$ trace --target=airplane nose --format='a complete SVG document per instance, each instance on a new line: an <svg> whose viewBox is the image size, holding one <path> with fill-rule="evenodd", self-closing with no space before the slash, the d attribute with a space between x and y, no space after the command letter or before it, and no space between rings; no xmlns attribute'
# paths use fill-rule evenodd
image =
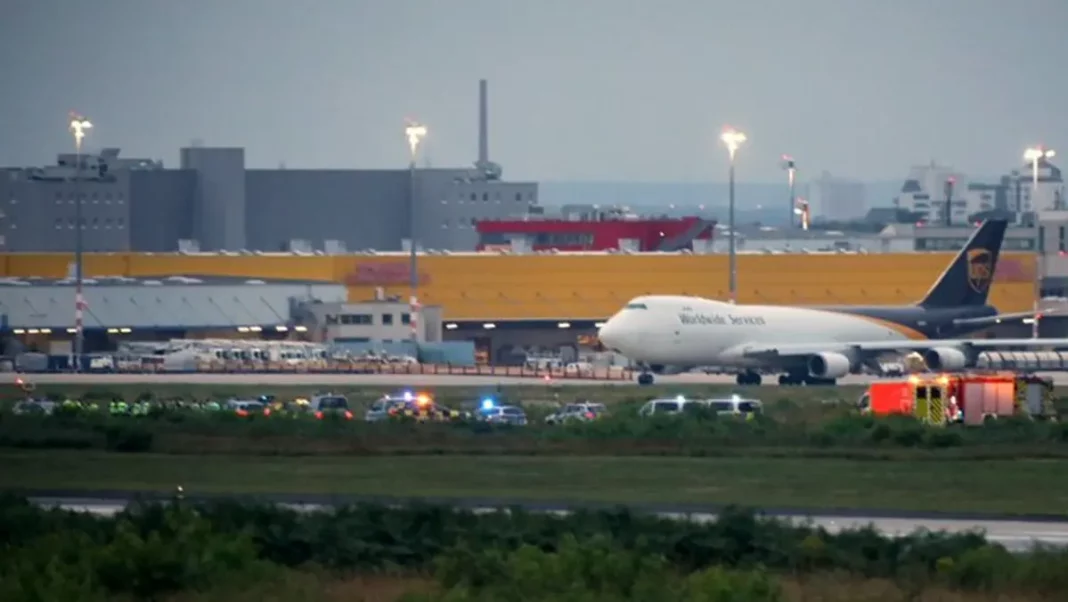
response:
<svg viewBox="0 0 1068 602"><path fill-rule="evenodd" d="M605 347L619 351L623 343L622 331L618 319L613 318L608 320L598 331L598 338Z"/></svg>

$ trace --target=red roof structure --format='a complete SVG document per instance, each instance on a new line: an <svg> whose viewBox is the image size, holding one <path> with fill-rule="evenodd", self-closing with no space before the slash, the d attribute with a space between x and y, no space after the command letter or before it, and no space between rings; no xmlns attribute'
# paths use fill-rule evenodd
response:
<svg viewBox="0 0 1068 602"><path fill-rule="evenodd" d="M601 251L620 249L620 239L629 239L637 241L638 251L675 251L691 247L693 240L711 240L716 222L692 216L679 218L640 218L571 220L560 218L538 218L506 220L491 220L476 222L476 229L479 235L478 250L509 249L515 239L526 240L530 250L591 251Z"/></svg>

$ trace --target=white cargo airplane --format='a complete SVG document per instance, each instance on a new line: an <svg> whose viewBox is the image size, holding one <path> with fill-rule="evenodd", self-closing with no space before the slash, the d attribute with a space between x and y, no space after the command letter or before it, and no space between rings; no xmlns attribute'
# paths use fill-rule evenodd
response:
<svg viewBox="0 0 1068 602"><path fill-rule="evenodd" d="M1068 339L955 339L1000 322L1036 317L1031 313L1000 314L986 302L1007 224L1003 219L983 222L921 303L904 306L857 306L811 307L733 304L697 297L665 295L640 296L630 301L599 330L600 342L646 368L638 377L639 384L652 384L654 372L662 372L666 366L689 368L704 365L727 366L739 369L738 385L761 384L760 372L783 372L779 384L830 384L865 365L877 369L878 357L891 353L919 352L931 370L957 370L974 366L979 353L986 350L1068 348Z"/></svg>

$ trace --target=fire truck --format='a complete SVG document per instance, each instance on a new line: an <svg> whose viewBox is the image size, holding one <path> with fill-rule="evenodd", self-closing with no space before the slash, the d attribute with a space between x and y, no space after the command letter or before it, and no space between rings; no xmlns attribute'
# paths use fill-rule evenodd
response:
<svg viewBox="0 0 1068 602"><path fill-rule="evenodd" d="M913 415L926 424L940 426L950 423L962 423L968 425L981 425L989 420L1016 415L1024 415L1039 419L1055 419L1052 379L1007 372L987 373L915 374L904 379L872 383L859 402L861 409L877 415Z"/></svg>

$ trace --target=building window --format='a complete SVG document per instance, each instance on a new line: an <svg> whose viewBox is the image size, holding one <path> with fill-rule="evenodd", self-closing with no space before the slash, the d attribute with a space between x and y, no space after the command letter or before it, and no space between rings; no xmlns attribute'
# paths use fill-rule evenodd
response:
<svg viewBox="0 0 1068 602"><path fill-rule="evenodd" d="M472 192L470 195L470 200L472 201L476 201L477 199L477 194Z"/></svg>
<svg viewBox="0 0 1068 602"><path fill-rule="evenodd" d="M1062 252L1066 251L1066 230L1065 226L1060 226L1058 229L1058 251Z"/></svg>
<svg viewBox="0 0 1068 602"><path fill-rule="evenodd" d="M54 223L54 227L57 229L61 229L63 224L63 220L61 218L57 218Z"/></svg>
<svg viewBox="0 0 1068 602"><path fill-rule="evenodd" d="M411 317L409 313L402 313L401 316L401 323L404 325L409 325L411 322Z"/></svg>
<svg viewBox="0 0 1068 602"><path fill-rule="evenodd" d="M111 229L112 224L111 219L112 218L105 218L104 223L104 228L107 229Z"/></svg>
<svg viewBox="0 0 1068 602"><path fill-rule="evenodd" d="M518 192L515 195L515 199L517 202L521 202L522 200L522 194Z"/></svg>
<svg viewBox="0 0 1068 602"><path fill-rule="evenodd" d="M344 314L340 316L340 323L346 325L368 325L372 324L372 316L369 314Z"/></svg>
<svg viewBox="0 0 1068 602"><path fill-rule="evenodd" d="M382 321L382 325L393 325L393 318L394 318L393 314L385 313L381 315Z"/></svg>
<svg viewBox="0 0 1068 602"><path fill-rule="evenodd" d="M116 228L121 229L125 228L124 227L124 218L117 218L116 221Z"/></svg>
<svg viewBox="0 0 1068 602"><path fill-rule="evenodd" d="M488 193L484 192L483 192L482 196L482 200L485 202L487 202L489 201L489 197Z"/></svg>
<svg viewBox="0 0 1068 602"><path fill-rule="evenodd" d="M94 229L98 229L99 227L98 218L93 217L91 222L93 230Z"/></svg>

